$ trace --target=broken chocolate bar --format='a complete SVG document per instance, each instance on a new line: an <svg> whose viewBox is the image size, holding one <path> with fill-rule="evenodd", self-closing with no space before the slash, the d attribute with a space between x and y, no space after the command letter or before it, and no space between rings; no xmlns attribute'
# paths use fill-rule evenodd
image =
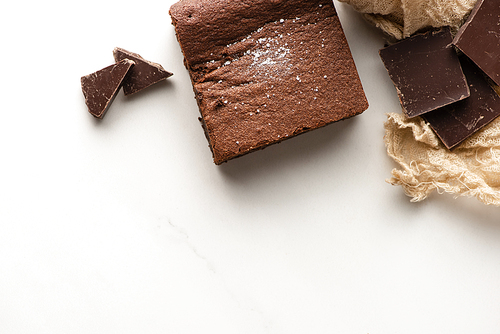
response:
<svg viewBox="0 0 500 334"><path fill-rule="evenodd" d="M470 97L466 99L434 111L428 113L422 116L426 120L437 135L448 149L452 149L500 115L500 97L489 84L481 70L473 63L464 56L461 60L462 67L468 82L470 90Z"/></svg>
<svg viewBox="0 0 500 334"><path fill-rule="evenodd" d="M499 59L500 55L500 2L497 0L478 0L474 8L466 22L460 29L452 43L472 60L498 85L500 85L500 63Z"/></svg>
<svg viewBox="0 0 500 334"><path fill-rule="evenodd" d="M89 112L96 118L103 118L111 103L114 99L123 83L123 81L130 69L134 66L134 62L131 60L125 59L96 72L88 75L81 78L81 86Z"/></svg>
<svg viewBox="0 0 500 334"><path fill-rule="evenodd" d="M136 93L148 87L173 75L173 74L165 70L161 65L145 60L138 54L130 52L121 48L115 48L113 52L114 57L117 62L125 59L129 59L135 62L135 66L130 71L123 85L124 95L130 95Z"/></svg>
<svg viewBox="0 0 500 334"><path fill-rule="evenodd" d="M452 36L449 28L444 28L437 31L433 31L423 34L419 34L380 50L380 56L396 88L405 115L410 118L420 115L466 98L470 95L466 80L460 66L459 58L451 44Z"/></svg>

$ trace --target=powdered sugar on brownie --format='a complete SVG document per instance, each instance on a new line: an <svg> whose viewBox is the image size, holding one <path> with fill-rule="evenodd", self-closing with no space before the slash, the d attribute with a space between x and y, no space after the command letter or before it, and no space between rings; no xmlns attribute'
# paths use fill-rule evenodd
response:
<svg viewBox="0 0 500 334"><path fill-rule="evenodd" d="M261 27L253 33L239 41L226 45L227 49L244 43L248 46L248 50L244 52L242 56L234 56L231 60L227 60L220 66L217 69L241 60L245 57L251 57L252 61L249 67L254 73L253 77L262 76L274 76L280 73L282 74L291 68L288 57L290 50L288 47L288 43L283 42L283 35L277 31L274 32L275 35L271 37L263 37L254 39L253 35L261 32L265 27ZM285 23L285 19L281 19L277 21L270 23L274 25ZM207 62L213 64L216 60L211 60ZM291 32L286 35L290 36Z"/></svg>

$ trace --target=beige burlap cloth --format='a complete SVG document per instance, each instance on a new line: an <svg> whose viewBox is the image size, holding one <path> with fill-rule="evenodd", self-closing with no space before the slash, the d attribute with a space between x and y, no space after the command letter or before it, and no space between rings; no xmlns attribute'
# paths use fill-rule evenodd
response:
<svg viewBox="0 0 500 334"><path fill-rule="evenodd" d="M447 192L459 196L475 197L486 204L500 206L500 117L494 121L452 151L447 150L426 122L421 118L408 119L401 113L389 113L385 126L385 142L388 153L400 166L392 170L392 178L386 181L392 184L402 186L405 192L414 202L424 200L435 190L441 193ZM477 0L339 0L350 4L364 15L366 19L396 39L402 39L416 32L429 27L451 26L455 31L459 28Z"/></svg>
<svg viewBox="0 0 500 334"><path fill-rule="evenodd" d="M463 22L465 16L470 12L477 0L340 0L338 1L349 3L353 8L362 13L367 20L390 35L398 39L405 38L420 30L431 27L436 27L449 26L456 31Z"/></svg>
<svg viewBox="0 0 500 334"><path fill-rule="evenodd" d="M401 114L391 112L385 125L386 133L384 138L388 154L401 166L392 170L392 178L387 181L394 185L401 185L408 196L412 197L412 201L422 201L433 191L452 193L457 196L474 196L485 204L500 205L500 119L497 119L488 126L468 139L452 152L445 148L426 122L421 118L408 119Z"/></svg>

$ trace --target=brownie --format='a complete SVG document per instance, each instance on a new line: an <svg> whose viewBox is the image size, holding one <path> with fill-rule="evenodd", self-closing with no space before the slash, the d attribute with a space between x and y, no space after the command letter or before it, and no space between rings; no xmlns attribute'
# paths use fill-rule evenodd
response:
<svg viewBox="0 0 500 334"><path fill-rule="evenodd" d="M204 129L216 164L220 164L228 160L265 147L291 137L361 113L369 107L348 45L334 6L331 0L240 0L182 0L170 7L170 13L192 82Z"/></svg>

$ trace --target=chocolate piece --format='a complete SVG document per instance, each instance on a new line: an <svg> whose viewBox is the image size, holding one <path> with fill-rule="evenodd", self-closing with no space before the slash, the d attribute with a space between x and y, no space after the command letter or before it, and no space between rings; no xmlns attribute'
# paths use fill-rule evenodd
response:
<svg viewBox="0 0 500 334"><path fill-rule="evenodd" d="M431 112L422 116L429 124L448 149L454 148L467 138L482 128L500 115L500 98L493 88L490 86L481 70L464 56L461 60L463 70L467 79L470 90L470 97L466 99Z"/></svg>
<svg viewBox="0 0 500 334"><path fill-rule="evenodd" d="M359 77L335 9L331 0L276 0L272 1L242 0L237 1L219 0L182 0L170 7L170 13L192 82L201 115L201 121L209 141L215 163L220 164L228 160L265 147L291 137L361 113L369 107Z"/></svg>
<svg viewBox="0 0 500 334"><path fill-rule="evenodd" d="M463 73L461 69L459 59L454 49L451 45L452 37L449 28L444 28L438 31L433 31L423 34L419 34L380 50L380 56L396 88L405 115L410 118L417 116L463 99L468 97L470 93Z"/></svg>
<svg viewBox="0 0 500 334"><path fill-rule="evenodd" d="M145 60L138 54L130 52L121 48L115 48L113 52L114 57L117 62L125 59L129 59L135 61L135 66L130 71L123 85L124 94L129 95L133 94L173 75L173 74L165 70L161 65Z"/></svg>
<svg viewBox="0 0 500 334"><path fill-rule="evenodd" d="M453 41L453 44L471 59L498 85L500 85L500 4L498 0L478 0L474 8L466 22L460 29Z"/></svg>
<svg viewBox="0 0 500 334"><path fill-rule="evenodd" d="M81 78L81 84L86 104L90 113L97 118L103 118L110 105L116 96L123 83L123 81L129 71L134 65L133 61L126 59L96 72Z"/></svg>

